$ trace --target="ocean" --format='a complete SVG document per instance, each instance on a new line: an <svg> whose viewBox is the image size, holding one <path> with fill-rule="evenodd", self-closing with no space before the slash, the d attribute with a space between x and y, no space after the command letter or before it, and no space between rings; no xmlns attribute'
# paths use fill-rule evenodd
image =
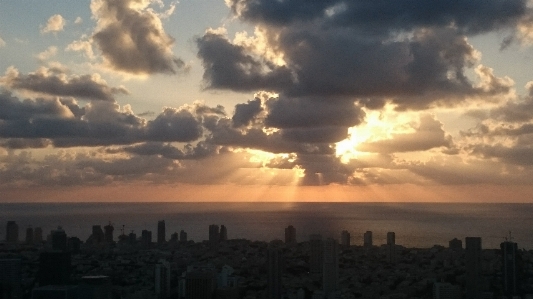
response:
<svg viewBox="0 0 533 299"><path fill-rule="evenodd" d="M93 225L107 225L110 221L115 229L114 236L116 240L123 226L126 234L133 232L140 236L143 229L151 230L154 242L157 237L157 221L165 220L167 241L172 232L187 231L189 240L199 241L207 240L209 224L226 225L229 239L241 238L261 241L284 240L284 227L292 225L296 228L297 240L302 241L308 240L310 234L318 233L326 237L339 239L342 230L348 230L351 235L351 244L362 245L364 232L373 231L374 245L385 244L387 232L395 232L397 244L407 247L428 248L437 245L448 246L448 241L454 238L463 239L469 236L482 238L482 248L499 248L500 243L511 237L520 249L533 249L533 204L423 203L264 203L258 202L245 203L0 203L0 240L5 240L7 220L15 220L19 227L19 240L24 240L27 227L41 227L44 235L61 225L69 237L74 235L84 241L89 237Z"/></svg>

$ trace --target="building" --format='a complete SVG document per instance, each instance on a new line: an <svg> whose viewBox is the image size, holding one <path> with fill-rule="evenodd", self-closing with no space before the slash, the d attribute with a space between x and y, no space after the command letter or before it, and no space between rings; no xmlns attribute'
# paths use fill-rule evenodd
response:
<svg viewBox="0 0 533 299"><path fill-rule="evenodd" d="M364 234L364 244L363 242L364 247L369 248L373 246L372 233L372 231L366 231Z"/></svg>
<svg viewBox="0 0 533 299"><path fill-rule="evenodd" d="M454 250L462 250L462 240L460 240L456 238L455 238L449 241L449 249Z"/></svg>
<svg viewBox="0 0 533 299"><path fill-rule="evenodd" d="M21 263L21 259L0 259L0 298L11 299L22 299L22 293L21 284L22 280Z"/></svg>
<svg viewBox="0 0 533 299"><path fill-rule="evenodd" d="M210 225L209 226L209 243L210 243L214 244L219 242L220 235L219 230L219 226L214 224Z"/></svg>
<svg viewBox="0 0 533 299"><path fill-rule="evenodd" d="M152 242L152 232L147 230L142 230L141 235L141 242L144 247L150 247Z"/></svg>
<svg viewBox="0 0 533 299"><path fill-rule="evenodd" d="M131 245L135 245L137 242L137 237L133 230L128 235L128 243Z"/></svg>
<svg viewBox="0 0 533 299"><path fill-rule="evenodd" d="M6 242L9 243L18 243L19 237L19 230L18 226L15 221L9 221L7 222L6 231Z"/></svg>
<svg viewBox="0 0 533 299"><path fill-rule="evenodd" d="M80 239L76 237L71 237L67 239L67 250L73 254L77 254L80 252L81 244L82 243Z"/></svg>
<svg viewBox="0 0 533 299"><path fill-rule="evenodd" d="M45 286L38 287L33 289L32 294L32 299L78 299L78 286L68 285L49 285Z"/></svg>
<svg viewBox="0 0 533 299"><path fill-rule="evenodd" d="M92 233L89 237L86 242L87 244L98 245L103 243L105 239L105 235L100 225L93 225L92 228Z"/></svg>
<svg viewBox="0 0 533 299"><path fill-rule="evenodd" d="M269 247L267 254L268 254L267 261L268 274L267 283L267 299L282 299L282 277L284 268L284 264L282 252L280 248L273 247Z"/></svg>
<svg viewBox="0 0 533 299"><path fill-rule="evenodd" d="M110 277L106 276L83 276L80 283L78 287L79 292L78 295L78 299L112 299L112 286Z"/></svg>
<svg viewBox="0 0 533 299"><path fill-rule="evenodd" d="M394 263L396 259L396 252L395 233L393 232L388 232L387 235L387 247L386 245L387 251L387 259L389 263Z"/></svg>
<svg viewBox="0 0 533 299"><path fill-rule="evenodd" d="M42 252L39 257L39 261L38 280L40 286L55 285L63 285L68 284L70 280L71 270L71 257L70 253L61 251L52 251L48 252Z"/></svg>
<svg viewBox="0 0 533 299"><path fill-rule="evenodd" d="M179 238L180 242L184 243L187 242L187 233L183 230L181 230L179 234Z"/></svg>
<svg viewBox="0 0 533 299"><path fill-rule="evenodd" d="M54 250L63 251L67 251L67 236L65 231L59 226L56 230L52 230L51 234L52 248Z"/></svg>
<svg viewBox="0 0 533 299"><path fill-rule="evenodd" d="M507 296L511 296L518 295L518 282L519 280L517 268L518 265L517 260L517 256L518 252L517 247L517 243L509 241L506 241L500 244L502 258L502 281L503 293Z"/></svg>
<svg viewBox="0 0 533 299"><path fill-rule="evenodd" d="M291 225L290 225L286 228L285 229L285 243L288 244L295 244L297 243L296 236L296 229Z"/></svg>
<svg viewBox="0 0 533 299"><path fill-rule="evenodd" d="M212 299L216 288L217 277L216 272L205 269L197 269L199 270L187 271L185 278L185 299Z"/></svg>
<svg viewBox="0 0 533 299"><path fill-rule="evenodd" d="M466 281L465 283L466 299L478 299L482 298L482 272L482 254L481 237L465 237L465 251Z"/></svg>
<svg viewBox="0 0 533 299"><path fill-rule="evenodd" d="M36 227L34 230L34 244L41 244L43 241L42 228L40 227Z"/></svg>
<svg viewBox="0 0 533 299"><path fill-rule="evenodd" d="M29 227L26 230L26 234L25 243L29 245L33 245L34 241L34 232L33 228Z"/></svg>
<svg viewBox="0 0 533 299"><path fill-rule="evenodd" d="M156 264L155 269L155 292L158 298L170 298L170 263L164 260L160 260L158 264Z"/></svg>
<svg viewBox="0 0 533 299"><path fill-rule="evenodd" d="M160 220L159 222L158 220L157 240L158 245L161 245L165 243L166 242L166 238L165 231L166 231L165 222L164 220Z"/></svg>
<svg viewBox="0 0 533 299"><path fill-rule="evenodd" d="M220 230L220 239L218 240L222 241L226 241L228 240L227 231L227 227L226 229L225 225L221 225Z"/></svg>
<svg viewBox="0 0 533 299"><path fill-rule="evenodd" d="M460 299L461 297L461 290L459 286L453 285L449 283L446 283L438 282L433 284L433 299Z"/></svg>
<svg viewBox="0 0 533 299"><path fill-rule="evenodd" d="M105 226L104 227L104 242L108 244L112 244L114 240L113 241L113 236L114 228L111 224L111 222L109 222L109 224Z"/></svg>
<svg viewBox="0 0 533 299"><path fill-rule="evenodd" d="M341 233L341 245L345 247L349 247L350 245L350 234L347 230L343 230Z"/></svg>
<svg viewBox="0 0 533 299"><path fill-rule="evenodd" d="M328 296L333 292L337 291L339 279L339 269L338 244L336 240L329 237L324 243L323 258L323 290L326 296Z"/></svg>
<svg viewBox="0 0 533 299"><path fill-rule="evenodd" d="M312 273L322 273L323 263L323 247L322 236L318 234L314 234L310 236L309 246L310 245L309 271Z"/></svg>

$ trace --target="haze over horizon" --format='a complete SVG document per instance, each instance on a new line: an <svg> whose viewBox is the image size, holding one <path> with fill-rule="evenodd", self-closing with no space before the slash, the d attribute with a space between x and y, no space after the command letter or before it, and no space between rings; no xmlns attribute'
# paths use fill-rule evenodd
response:
<svg viewBox="0 0 533 299"><path fill-rule="evenodd" d="M422 1L303 0L164 0L18 1L0 1L0 202L49 201L314 201L533 202L533 1L525 0Z"/></svg>

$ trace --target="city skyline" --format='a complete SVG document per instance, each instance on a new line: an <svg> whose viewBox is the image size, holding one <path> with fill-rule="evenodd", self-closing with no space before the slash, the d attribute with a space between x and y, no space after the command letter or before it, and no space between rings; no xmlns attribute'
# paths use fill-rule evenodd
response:
<svg viewBox="0 0 533 299"><path fill-rule="evenodd" d="M457 2L440 0L433 5L421 0L412 1L408 7L392 0L369 1L171 0L101 0L81 1L53 0L48 2L30 1L0 1L0 202L53 201L322 201L532 202L533 186L533 47L533 4L527 0Z"/></svg>

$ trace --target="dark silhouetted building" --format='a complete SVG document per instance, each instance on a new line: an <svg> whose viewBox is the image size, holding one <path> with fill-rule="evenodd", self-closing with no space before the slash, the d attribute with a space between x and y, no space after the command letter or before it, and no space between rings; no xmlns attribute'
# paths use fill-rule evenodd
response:
<svg viewBox="0 0 533 299"><path fill-rule="evenodd" d="M64 230L59 226L56 230L52 230L51 234L52 248L54 250L62 251L66 251L67 249L67 236Z"/></svg>
<svg viewBox="0 0 533 299"><path fill-rule="evenodd" d="M34 230L34 243L37 244L41 244L43 241L42 228L40 227L36 227Z"/></svg>
<svg viewBox="0 0 533 299"><path fill-rule="evenodd" d="M226 241L228 240L227 229L225 226L226 225L221 225L220 230L220 241Z"/></svg>
<svg viewBox="0 0 533 299"><path fill-rule="evenodd" d="M393 232L388 232L387 235L387 256L388 262L393 263L395 262L396 258L396 252L395 233Z"/></svg>
<svg viewBox="0 0 533 299"><path fill-rule="evenodd" d="M105 235L100 225L93 225L92 228L92 233L89 238L88 238L86 243L89 244L94 245L98 245L103 243L105 239Z"/></svg>
<svg viewBox="0 0 533 299"><path fill-rule="evenodd" d="M108 225L104 226L104 242L108 244L112 244L114 240L113 241L113 236L114 228L111 224L110 222Z"/></svg>
<svg viewBox="0 0 533 299"><path fill-rule="evenodd" d="M310 245L309 271L312 273L322 273L323 263L323 247L322 236L318 234L314 234L310 236L309 246Z"/></svg>
<svg viewBox="0 0 533 299"><path fill-rule="evenodd" d="M268 275L267 282L267 299L282 299L282 278L284 267L284 262L282 253L281 249L274 246L268 248L267 255L268 253L267 260Z"/></svg>
<svg viewBox="0 0 533 299"><path fill-rule="evenodd" d="M72 254L76 254L80 253L81 241L79 238L75 237L71 237L67 239L67 247L68 251L72 253Z"/></svg>
<svg viewBox="0 0 533 299"><path fill-rule="evenodd" d="M180 236L179 239L180 237L180 242L187 242L187 233L183 230L181 230L179 236Z"/></svg>
<svg viewBox="0 0 533 299"><path fill-rule="evenodd" d="M341 233L341 245L345 247L349 247L350 245L350 234L347 230L343 230Z"/></svg>
<svg viewBox="0 0 533 299"><path fill-rule="evenodd" d="M171 271L170 267L170 263L162 259L155 267L155 292L158 298L170 298L170 282L171 278L170 275Z"/></svg>
<svg viewBox="0 0 533 299"><path fill-rule="evenodd" d="M55 285L63 285L68 284L70 280L71 270L71 257L70 253L61 251L52 251L48 252L43 252L40 254L39 261L38 280L40 286Z"/></svg>
<svg viewBox="0 0 533 299"><path fill-rule="evenodd" d="M32 294L32 299L79 299L78 294L79 293L78 286L70 285L49 285L45 286L39 287L33 289Z"/></svg>
<svg viewBox="0 0 533 299"><path fill-rule="evenodd" d="M460 240L456 238L455 238L449 241L449 249L456 250L462 250L462 240Z"/></svg>
<svg viewBox="0 0 533 299"><path fill-rule="evenodd" d="M80 283L78 287L79 292L78 299L112 299L112 286L110 277L106 276L83 276Z"/></svg>
<svg viewBox="0 0 533 299"><path fill-rule="evenodd" d="M449 283L436 282L433 286L433 299L460 299L461 297L461 290L459 286L453 285Z"/></svg>
<svg viewBox="0 0 533 299"><path fill-rule="evenodd" d="M135 245L137 242L137 237L136 235L132 230L129 235L128 233L128 243L131 245Z"/></svg>
<svg viewBox="0 0 533 299"><path fill-rule="evenodd" d="M297 243L296 236L296 229L291 225L290 225L286 228L285 229L285 243L288 244L295 244Z"/></svg>
<svg viewBox="0 0 533 299"><path fill-rule="evenodd" d="M34 232L33 228L30 227L26 229L26 234L25 243L29 245L33 245L34 241Z"/></svg>
<svg viewBox="0 0 533 299"><path fill-rule="evenodd" d="M161 245L165 243L166 241L166 231L165 222L164 220L160 220L159 222L158 220L157 240L158 245Z"/></svg>
<svg viewBox="0 0 533 299"><path fill-rule="evenodd" d="M217 278L216 273L212 271L202 270L186 272L185 283L185 299L212 299L216 288Z"/></svg>
<svg viewBox="0 0 533 299"><path fill-rule="evenodd" d="M330 294L337 291L339 279L339 269L338 244L336 240L331 238L329 238L324 241L323 260L323 291L328 298Z"/></svg>
<svg viewBox="0 0 533 299"><path fill-rule="evenodd" d="M482 254L481 237L465 237L465 253L466 279L465 283L466 299L477 299L482 298L482 292L483 294L482 285Z"/></svg>
<svg viewBox="0 0 533 299"><path fill-rule="evenodd" d="M19 237L19 230L18 226L15 221L9 221L7 222L6 231L6 242L11 243L18 243Z"/></svg>
<svg viewBox="0 0 533 299"><path fill-rule="evenodd" d="M212 224L213 225L209 225L209 242L212 243L218 243L220 238L219 227L218 225Z"/></svg>
<svg viewBox="0 0 533 299"><path fill-rule="evenodd" d="M372 231L366 231L364 234L364 247L368 248L373 246L373 244Z"/></svg>
<svg viewBox="0 0 533 299"><path fill-rule="evenodd" d="M21 284L22 280L21 263L21 259L0 259L0 298L11 299L21 299L23 294L22 293Z"/></svg>
<svg viewBox="0 0 533 299"><path fill-rule="evenodd" d="M152 232L147 230L142 230L141 235L141 242L144 247L148 247L151 245L152 241Z"/></svg>
<svg viewBox="0 0 533 299"><path fill-rule="evenodd" d="M518 288L519 276L517 258L518 251L517 248L517 243L509 241L507 241L500 244L501 251L502 257L502 283L503 291L504 295L511 297L517 295L518 295Z"/></svg>

